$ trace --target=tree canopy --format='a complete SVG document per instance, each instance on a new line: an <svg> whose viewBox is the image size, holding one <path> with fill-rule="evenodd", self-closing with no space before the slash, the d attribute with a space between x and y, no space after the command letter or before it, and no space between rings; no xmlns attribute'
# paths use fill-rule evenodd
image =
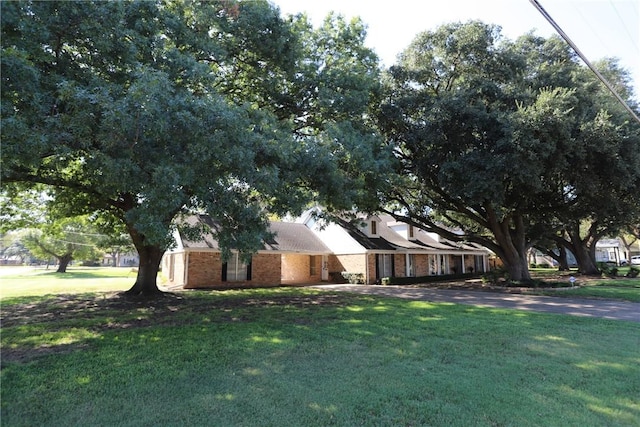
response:
<svg viewBox="0 0 640 427"><path fill-rule="evenodd" d="M399 160L398 172L402 180L387 196L391 214L457 241L464 240L479 243L493 250L502 260L513 280L528 280L527 250L547 233L577 223L586 218L605 217L612 221L636 211L640 169L638 152L639 128L626 113L611 104L596 80L578 62L569 48L558 37L542 38L529 34L513 42L502 37L498 27L476 22L451 24L420 34L401 56L399 63L391 68L386 79L386 95L379 114L380 123ZM610 66L606 71L615 76L618 69ZM619 77L616 82L622 86L625 80ZM463 234L451 232L454 227Z"/></svg>
<svg viewBox="0 0 640 427"><path fill-rule="evenodd" d="M23 186L46 184L55 202L73 214L98 213L108 221L117 220L125 224L140 257L139 275L130 293L154 293L161 255L172 242L171 235L177 215L205 211L220 223L218 238L226 254L231 248L246 252L256 251L265 235L266 213L296 212L314 198L336 208L368 203L368 188L375 188L381 152L376 136L363 125L378 84L377 58L363 46L364 26L358 20L348 23L338 17L329 17L322 28L314 30L303 15L285 21L267 1L238 2L231 0L192 2L163 0L112 2L2 2L2 73L3 183Z"/></svg>

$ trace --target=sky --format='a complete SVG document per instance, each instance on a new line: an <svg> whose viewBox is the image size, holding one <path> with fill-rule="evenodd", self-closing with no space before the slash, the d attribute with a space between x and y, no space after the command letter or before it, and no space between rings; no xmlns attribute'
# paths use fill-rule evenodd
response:
<svg viewBox="0 0 640 427"><path fill-rule="evenodd" d="M368 27L366 44L376 51L385 67L396 63L396 56L408 46L417 34L423 31L434 30L444 23L473 20L479 20L502 27L502 34L512 40L530 31L540 36L548 37L556 33L554 29L529 0L271 0L283 14L307 13L314 26L318 26L329 12L333 11L347 18L360 17ZM540 4L591 62L607 57L617 57L624 68L631 72L636 100L640 100L640 0L537 0Z"/></svg>

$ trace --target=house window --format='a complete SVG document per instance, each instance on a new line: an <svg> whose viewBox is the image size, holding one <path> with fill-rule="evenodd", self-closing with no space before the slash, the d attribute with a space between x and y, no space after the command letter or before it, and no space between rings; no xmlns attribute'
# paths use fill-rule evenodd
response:
<svg viewBox="0 0 640 427"><path fill-rule="evenodd" d="M233 253L230 258L227 262L223 264L222 269L222 281L226 281L233 282L251 280L251 263L245 263L243 262L239 253Z"/></svg>
<svg viewBox="0 0 640 427"><path fill-rule="evenodd" d="M310 267L309 272L310 276L313 276L317 274L316 257L316 256L311 255L313 256L309 256L310 263Z"/></svg>
<svg viewBox="0 0 640 427"><path fill-rule="evenodd" d="M416 255L414 254L407 254L407 272L406 270L407 277L414 277L416 276L415 269L416 260Z"/></svg>
<svg viewBox="0 0 640 427"><path fill-rule="evenodd" d="M370 225L370 229L371 235L377 235L377 222L375 221L371 221Z"/></svg>
<svg viewBox="0 0 640 427"><path fill-rule="evenodd" d="M414 227L410 225L409 228L409 237L410 239L414 238Z"/></svg>
<svg viewBox="0 0 640 427"><path fill-rule="evenodd" d="M393 254L376 254L376 280L384 277L393 277L394 266Z"/></svg>

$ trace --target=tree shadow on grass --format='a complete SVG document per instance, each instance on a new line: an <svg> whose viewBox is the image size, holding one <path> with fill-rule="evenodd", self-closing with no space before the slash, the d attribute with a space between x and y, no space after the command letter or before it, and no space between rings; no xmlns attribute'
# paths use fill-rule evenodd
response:
<svg viewBox="0 0 640 427"><path fill-rule="evenodd" d="M354 298L344 294L323 293L306 295L281 295L257 296L253 294L230 297L217 297L213 294L190 297L190 293L161 293L151 297L131 296L121 292L106 294L62 294L44 298L34 298L34 302L19 303L3 305L0 321L5 340L11 345L3 345L2 365L11 362L26 362L43 355L67 353L87 346L86 338L72 343L55 344L51 342L50 334L69 332L70 337L79 329L98 335L106 331L143 328L154 326L174 326L189 325L206 318L214 317L217 322L235 322L256 320L261 314L249 308L287 307L297 309L309 307L345 306ZM40 340L33 338L36 332L48 336Z"/></svg>

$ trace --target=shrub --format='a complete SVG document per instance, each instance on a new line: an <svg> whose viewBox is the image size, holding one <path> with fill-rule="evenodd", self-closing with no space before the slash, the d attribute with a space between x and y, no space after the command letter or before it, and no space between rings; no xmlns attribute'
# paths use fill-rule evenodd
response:
<svg viewBox="0 0 640 427"><path fill-rule="evenodd" d="M628 272L627 271L626 277L633 278L637 277L640 273L640 269L634 268L636 267L631 267Z"/></svg>
<svg viewBox="0 0 640 427"><path fill-rule="evenodd" d="M529 266L531 269L538 268L553 268L553 266L547 263L540 263L538 264L534 263L530 263Z"/></svg>
<svg viewBox="0 0 640 427"><path fill-rule="evenodd" d="M456 274L451 274L435 275L411 277L386 277L381 279L380 282L383 285L406 285L427 283L443 281L461 280L481 277L481 275L477 273L458 273Z"/></svg>
<svg viewBox="0 0 640 427"><path fill-rule="evenodd" d="M506 274L506 270L499 268L499 269L490 270L490 271L485 273L482 277L482 282L484 283L488 283L497 284L499 283L501 279L506 278L507 272Z"/></svg>
<svg viewBox="0 0 640 427"><path fill-rule="evenodd" d="M601 262L602 263L598 263L598 266L601 272L605 275L612 278L617 276L618 272L618 268L614 264Z"/></svg>
<svg viewBox="0 0 640 427"><path fill-rule="evenodd" d="M329 280L333 283L338 283L342 284L347 282L346 278L343 276L341 272L329 272Z"/></svg>
<svg viewBox="0 0 640 427"><path fill-rule="evenodd" d="M351 284L364 284L365 282L364 274L362 273L358 273L342 272L341 274L343 278L344 278Z"/></svg>

